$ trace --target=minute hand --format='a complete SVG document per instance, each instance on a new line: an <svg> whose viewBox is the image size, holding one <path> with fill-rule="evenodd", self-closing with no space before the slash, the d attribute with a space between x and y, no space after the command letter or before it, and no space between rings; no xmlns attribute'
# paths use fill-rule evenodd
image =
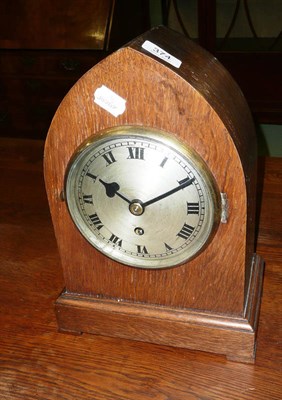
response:
<svg viewBox="0 0 282 400"><path fill-rule="evenodd" d="M158 201L170 196L171 195L183 189L192 184L195 179L194 177L192 178L187 180L183 183L173 189L170 190L148 201L143 203L142 205L144 208Z"/></svg>

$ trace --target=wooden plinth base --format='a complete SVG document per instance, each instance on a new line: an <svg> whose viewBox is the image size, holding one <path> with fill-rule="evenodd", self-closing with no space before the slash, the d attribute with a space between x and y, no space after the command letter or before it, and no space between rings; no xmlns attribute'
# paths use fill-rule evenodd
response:
<svg viewBox="0 0 282 400"><path fill-rule="evenodd" d="M222 354L231 360L249 363L254 363L256 346L255 346L263 278L264 262L258 255L254 255L252 270L243 317L238 317L184 309L176 309L154 305L148 305L141 303L135 303L119 300L93 298L64 292L58 299L56 303L56 313L60 332L67 332L76 334L81 332L128 339L197 350Z"/></svg>

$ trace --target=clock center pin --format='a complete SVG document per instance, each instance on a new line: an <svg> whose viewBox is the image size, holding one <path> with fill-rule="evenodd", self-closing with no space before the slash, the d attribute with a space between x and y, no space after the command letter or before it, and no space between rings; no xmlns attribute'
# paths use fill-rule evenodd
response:
<svg viewBox="0 0 282 400"><path fill-rule="evenodd" d="M139 216L143 214L144 210L144 208L142 204L139 200L135 200L129 205L129 209L132 214L136 216Z"/></svg>

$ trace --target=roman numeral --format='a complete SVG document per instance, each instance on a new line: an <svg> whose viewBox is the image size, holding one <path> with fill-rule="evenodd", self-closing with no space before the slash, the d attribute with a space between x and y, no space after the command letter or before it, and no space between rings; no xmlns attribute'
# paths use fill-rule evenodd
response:
<svg viewBox="0 0 282 400"><path fill-rule="evenodd" d="M128 159L135 159L144 160L144 148L138 147L128 147L129 155L127 158Z"/></svg>
<svg viewBox="0 0 282 400"><path fill-rule="evenodd" d="M95 213L96 214L89 215L89 217L91 221L94 225L96 228L96 229L100 230L103 226L103 225L97 214Z"/></svg>
<svg viewBox="0 0 282 400"><path fill-rule="evenodd" d="M187 215L190 214L194 214L199 215L199 202L187 202Z"/></svg>
<svg viewBox="0 0 282 400"><path fill-rule="evenodd" d="M121 239L115 235L113 234L112 234L109 240L114 244L120 247L122 247L122 239Z"/></svg>
<svg viewBox="0 0 282 400"><path fill-rule="evenodd" d="M168 160L168 159L169 158L165 157L160 164L160 168L161 166L163 168L166 163Z"/></svg>
<svg viewBox="0 0 282 400"><path fill-rule="evenodd" d="M148 252L145 246L143 246L137 245L137 252L141 254L148 254Z"/></svg>
<svg viewBox="0 0 282 400"><path fill-rule="evenodd" d="M166 243L164 243L166 250L171 251L172 249L172 247L171 247Z"/></svg>
<svg viewBox="0 0 282 400"><path fill-rule="evenodd" d="M185 223L180 231L177 235L178 236L186 240L188 239L193 232L195 228Z"/></svg>
<svg viewBox="0 0 282 400"><path fill-rule="evenodd" d="M89 172L87 172L86 175L87 176L91 178L92 180L93 178L94 183L95 181L97 178L98 177L94 175Z"/></svg>
<svg viewBox="0 0 282 400"><path fill-rule="evenodd" d="M106 166L107 166L115 162L116 162L116 160L113 155L111 151L109 151L109 152L102 155L102 156L105 160L107 164Z"/></svg>
<svg viewBox="0 0 282 400"><path fill-rule="evenodd" d="M84 203L93 204L93 196L91 195L83 195L83 199Z"/></svg>

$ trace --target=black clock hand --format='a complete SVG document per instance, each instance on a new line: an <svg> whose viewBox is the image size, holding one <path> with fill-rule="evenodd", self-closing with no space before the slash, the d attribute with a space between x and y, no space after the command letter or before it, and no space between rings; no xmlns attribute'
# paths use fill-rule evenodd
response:
<svg viewBox="0 0 282 400"><path fill-rule="evenodd" d="M173 189L169 190L169 191L162 194L144 203L142 203L143 208L147 207L147 206L152 204L169 196L183 189L192 184L195 179L194 177L189 179L188 178L184 179L186 180L178 186Z"/></svg>
<svg viewBox="0 0 282 400"><path fill-rule="evenodd" d="M118 191L120 188L120 186L115 182L108 183L104 181L101 179L98 180L105 186L107 196L111 198L115 196L116 195L118 196L125 201L130 204L132 202L129 200L119 192Z"/></svg>

